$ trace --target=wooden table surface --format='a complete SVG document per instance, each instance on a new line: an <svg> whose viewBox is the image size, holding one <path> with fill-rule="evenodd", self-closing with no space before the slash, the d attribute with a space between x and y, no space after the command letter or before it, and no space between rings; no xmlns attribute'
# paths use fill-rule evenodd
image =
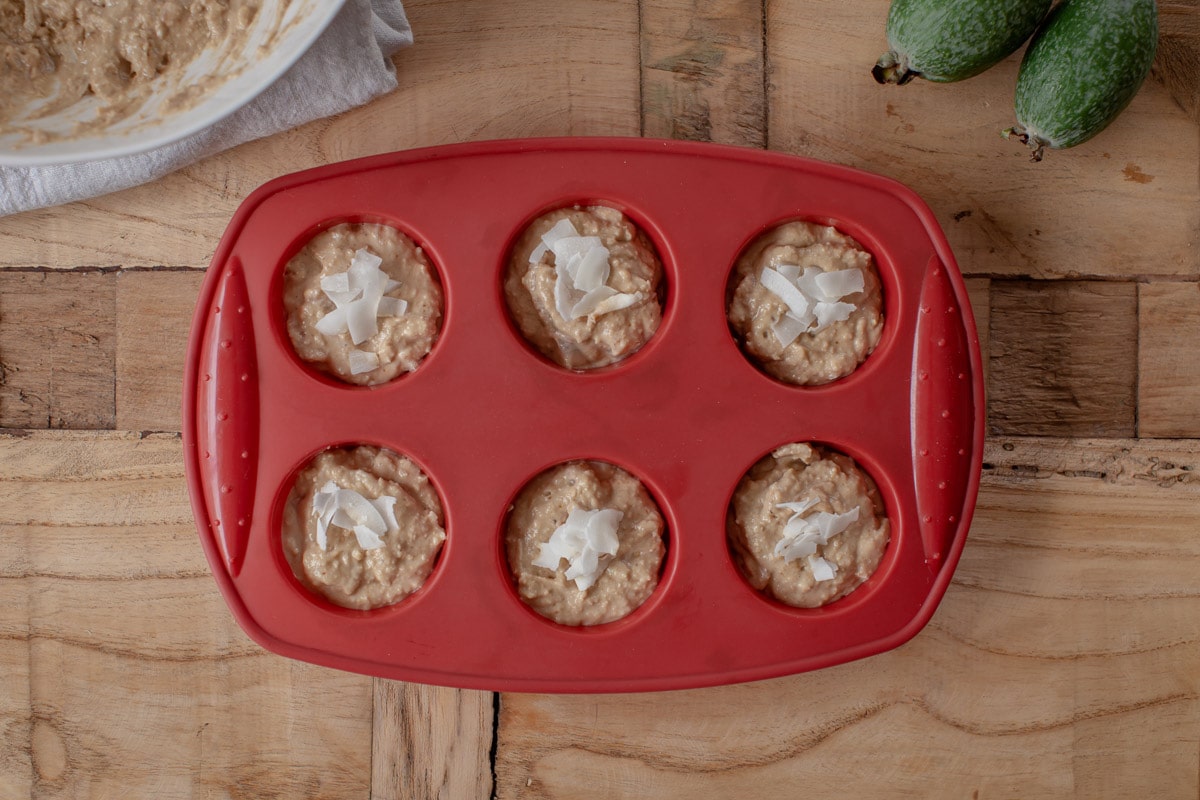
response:
<svg viewBox="0 0 1200 800"><path fill-rule="evenodd" d="M1196 798L1200 793L1200 139L1198 128L1195 3L1162 3L1163 40L1156 74L1110 131L1036 166L996 133L1009 124L1016 59L962 85L878 87L867 73L882 47L887 0L505 0L408 0L418 44L396 57L400 89L364 108L216 156L147 186L70 206L0 220L0 798L248 798L697 797ZM219 596L198 545L184 486L178 405L190 313L207 263L232 210L258 184L291 170L397 149L489 138L570 134L665 136L765 147L869 169L902 180L927 199L948 234L970 286L989 374L988 439L978 511L956 578L931 624L911 642L887 654L823 671L752 684L683 692L608 696L500 695L373 680L267 654L240 632Z"/></svg>

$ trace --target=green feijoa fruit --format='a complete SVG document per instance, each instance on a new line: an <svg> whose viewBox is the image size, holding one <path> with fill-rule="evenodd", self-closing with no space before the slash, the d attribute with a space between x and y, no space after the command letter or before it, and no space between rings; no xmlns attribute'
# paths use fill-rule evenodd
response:
<svg viewBox="0 0 1200 800"><path fill-rule="evenodd" d="M1158 34L1157 10L1155 0L1067 0L1054 9L1028 48L1019 71L1015 99L1017 125L1003 132L1006 137L1014 136L1034 150L1032 160L1040 162L1045 147L1059 149L1075 146L1097 135L1128 105L1148 74L1155 56Z"/></svg>
<svg viewBox="0 0 1200 800"><path fill-rule="evenodd" d="M890 50L881 56L871 73L879 83L905 84L916 76L937 82L951 82L971 77L984 71L1017 50L1034 31L1049 9L1052 0L892 0L887 21L887 34Z"/></svg>

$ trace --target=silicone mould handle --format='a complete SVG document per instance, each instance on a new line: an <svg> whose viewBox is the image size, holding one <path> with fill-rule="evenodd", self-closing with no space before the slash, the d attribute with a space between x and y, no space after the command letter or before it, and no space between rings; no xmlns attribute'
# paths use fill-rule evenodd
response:
<svg viewBox="0 0 1200 800"><path fill-rule="evenodd" d="M964 514L972 473L973 455L970 451L975 410L962 405L961 398L974 379L963 317L970 315L970 309L959 302L944 266L934 257L928 266L920 300L913 373L914 377L912 410L913 466L921 536L929 566L936 572Z"/></svg>
<svg viewBox="0 0 1200 800"><path fill-rule="evenodd" d="M237 577L241 569L251 528L258 458L258 380L254 338L246 283L239 261L232 260L223 274L213 303L201 357L201 398L197 408L196 430L202 468L206 474L204 485L210 525L227 569L232 577Z"/></svg>

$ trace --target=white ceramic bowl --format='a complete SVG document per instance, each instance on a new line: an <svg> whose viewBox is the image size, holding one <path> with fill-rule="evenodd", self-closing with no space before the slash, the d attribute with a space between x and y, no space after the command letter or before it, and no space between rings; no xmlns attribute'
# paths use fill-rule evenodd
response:
<svg viewBox="0 0 1200 800"><path fill-rule="evenodd" d="M97 105L94 97L88 96L59 113L39 119L15 118L12 123L52 133L51 142L31 143L27 135L17 132L0 134L0 164L29 166L93 160L137 153L172 142L213 124L254 98L292 65L331 22L345 0L264 0L247 38L235 47L210 47L179 72L160 76L152 94L136 112L100 130L70 136L77 123L94 118ZM202 78L219 76L198 100L175 112L164 111L172 99Z"/></svg>

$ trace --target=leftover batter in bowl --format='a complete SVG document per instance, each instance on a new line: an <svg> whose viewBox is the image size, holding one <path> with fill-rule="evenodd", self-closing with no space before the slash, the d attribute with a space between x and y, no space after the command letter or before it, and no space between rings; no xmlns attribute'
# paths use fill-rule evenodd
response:
<svg viewBox="0 0 1200 800"><path fill-rule="evenodd" d="M612 622L630 614L650 597L657 585L664 552L663 519L653 499L639 481L625 470L601 461L577 461L558 465L536 476L518 494L508 516L505 545L509 567L515 578L520 599L540 614L563 625L580 626Z"/></svg>
<svg viewBox="0 0 1200 800"><path fill-rule="evenodd" d="M854 371L877 346L883 329L881 284L872 257L855 240L832 227L797 221L779 225L756 239L737 260L731 278L727 312L730 325L744 351L771 377L795 385L819 385L842 378Z"/></svg>
<svg viewBox="0 0 1200 800"><path fill-rule="evenodd" d="M91 94L99 100L97 115L82 127L100 127L124 117L139 108L163 73L180 70L207 47L220 43L230 47L243 40L260 7L260 0L104 0L0 0L0 128L1 132L14 116L35 101L41 104L32 118L54 113ZM193 87L174 102L198 94L199 87Z"/></svg>
<svg viewBox="0 0 1200 800"><path fill-rule="evenodd" d="M512 251L504 283L506 301L511 316L523 336L551 361L571 369L584 370L605 366L624 359L644 346L655 333L661 320L662 265L649 239L621 212L605 206L575 207L554 210L534 220L518 239Z"/></svg>
<svg viewBox="0 0 1200 800"><path fill-rule="evenodd" d="M440 329L443 312L443 292L425 252L406 235L386 224L339 224L316 235L285 266L283 293L288 335L296 352L304 362L343 381L360 385L379 385L415 369L431 349Z"/></svg>
<svg viewBox="0 0 1200 800"><path fill-rule="evenodd" d="M755 464L738 484L728 512L726 525L729 547L738 569L751 586L790 606L808 608L823 606L854 591L875 572L889 542L890 528L876 484L846 455L807 444L791 444L779 448Z"/></svg>
<svg viewBox="0 0 1200 800"><path fill-rule="evenodd" d="M342 607L365 610L393 604L418 590L430 575L445 537L442 507L439 498L424 473L410 460L382 447L361 446L331 449L318 454L300 471L283 509L282 542L285 556L300 584Z"/></svg>

